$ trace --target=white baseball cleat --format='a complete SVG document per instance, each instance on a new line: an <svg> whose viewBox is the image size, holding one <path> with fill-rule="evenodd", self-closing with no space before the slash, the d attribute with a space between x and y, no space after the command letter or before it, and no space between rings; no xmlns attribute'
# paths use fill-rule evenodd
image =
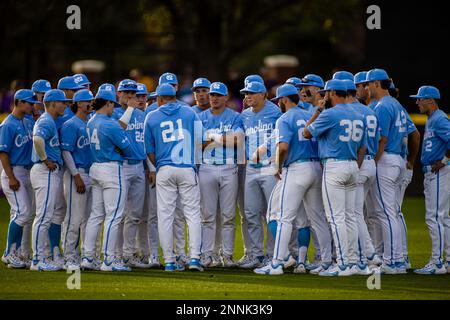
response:
<svg viewBox="0 0 450 320"><path fill-rule="evenodd" d="M26 265L25 263L20 257L13 253L12 252L9 256L9 261L8 268L17 269L21 269L26 267Z"/></svg>
<svg viewBox="0 0 450 320"><path fill-rule="evenodd" d="M356 267L356 275L364 275L362 276L371 275L373 272L374 271L370 269L367 264L356 264L352 267Z"/></svg>
<svg viewBox="0 0 450 320"><path fill-rule="evenodd" d="M212 261L209 266L210 268L215 267L220 267L224 266L225 267L223 264L222 259L218 254L214 253L211 256Z"/></svg>
<svg viewBox="0 0 450 320"><path fill-rule="evenodd" d="M140 257L136 255L133 255L133 256L126 258L126 265L132 268L138 268L145 269L150 268L150 266L148 260L148 258L144 257L146 256Z"/></svg>
<svg viewBox="0 0 450 320"><path fill-rule="evenodd" d="M274 266L272 262L265 266L258 268L254 269L254 273L262 275L282 275L283 273L283 265L284 264L280 263Z"/></svg>
<svg viewBox="0 0 450 320"><path fill-rule="evenodd" d="M212 257L210 255L202 254L200 259L200 263L203 267L207 268L211 265L212 261Z"/></svg>
<svg viewBox="0 0 450 320"><path fill-rule="evenodd" d="M309 262L307 259L305 262L305 268L310 271L315 269L319 267L320 265L320 263L316 262ZM316 260L319 261L321 260Z"/></svg>
<svg viewBox="0 0 450 320"><path fill-rule="evenodd" d="M54 255L52 261L53 259L53 263L58 266L62 269L64 269L65 265L65 261L63 256L62 255L58 253L59 254Z"/></svg>
<svg viewBox="0 0 450 320"><path fill-rule="evenodd" d="M349 266L346 265L341 267L342 266L334 265L325 270L324 270L319 273L319 276L348 276L352 275L352 273Z"/></svg>
<svg viewBox="0 0 450 320"><path fill-rule="evenodd" d="M309 271L309 273L315 275L319 275L319 273L325 270L328 270L332 265L332 263L330 261L329 263L321 264L316 268Z"/></svg>
<svg viewBox="0 0 450 320"><path fill-rule="evenodd" d="M66 262L64 270L71 271L69 272L80 270L80 264L74 259L70 259Z"/></svg>
<svg viewBox="0 0 450 320"><path fill-rule="evenodd" d="M381 259L378 255L374 253L371 257L367 257L367 264L370 266L380 266L382 264L382 260Z"/></svg>
<svg viewBox="0 0 450 320"><path fill-rule="evenodd" d="M131 268L125 265L122 260L118 258L112 257L112 259L105 258L100 268L100 271L104 271L108 272L112 271L117 272L130 272Z"/></svg>
<svg viewBox="0 0 450 320"><path fill-rule="evenodd" d="M7 255L3 254L1 260L5 265L8 265L9 263L9 255Z"/></svg>
<svg viewBox="0 0 450 320"><path fill-rule="evenodd" d="M62 269L57 265L52 262L52 261L45 259L41 260L33 260L33 261L30 267L30 270L35 271L58 271Z"/></svg>
<svg viewBox="0 0 450 320"><path fill-rule="evenodd" d="M405 266L406 270L412 269L411 263L408 256L407 255L404 259L405 263Z"/></svg>
<svg viewBox="0 0 450 320"><path fill-rule="evenodd" d="M233 261L232 256L223 255L222 258L222 263L224 268L231 268L236 267L236 263Z"/></svg>
<svg viewBox="0 0 450 320"><path fill-rule="evenodd" d="M396 266L394 265L396 264L391 264L383 263L380 268L380 273L383 274L393 275L398 274L398 271Z"/></svg>
<svg viewBox="0 0 450 320"><path fill-rule="evenodd" d="M94 258L83 257L80 266L82 270L96 270L96 264Z"/></svg>
<svg viewBox="0 0 450 320"><path fill-rule="evenodd" d="M298 263L296 267L295 267L293 272L297 274L303 274L307 273L307 270L304 264L302 263Z"/></svg>
<svg viewBox="0 0 450 320"><path fill-rule="evenodd" d="M289 254L287 258L283 260L283 268L286 269L297 265L297 262L295 258L290 254Z"/></svg>
<svg viewBox="0 0 450 320"><path fill-rule="evenodd" d="M414 273L424 275L439 275L446 274L447 272L447 270L444 264L442 263L438 263L430 262L422 268L420 269L416 269L415 268Z"/></svg>
<svg viewBox="0 0 450 320"><path fill-rule="evenodd" d="M247 264L252 258L251 255L246 254L243 256L236 262L238 267L239 267L243 264Z"/></svg>
<svg viewBox="0 0 450 320"><path fill-rule="evenodd" d="M259 268L266 266L268 261L266 256L262 256L258 257L253 257L246 263L240 265L240 268L248 269Z"/></svg>
<svg viewBox="0 0 450 320"><path fill-rule="evenodd" d="M161 268L162 265L160 261L158 256L151 256L149 260L149 267L152 268L157 268L157 269Z"/></svg>
<svg viewBox="0 0 450 320"><path fill-rule="evenodd" d="M189 270L196 271L198 271L203 272L204 270L200 263L200 260L194 258L190 260L188 266Z"/></svg>

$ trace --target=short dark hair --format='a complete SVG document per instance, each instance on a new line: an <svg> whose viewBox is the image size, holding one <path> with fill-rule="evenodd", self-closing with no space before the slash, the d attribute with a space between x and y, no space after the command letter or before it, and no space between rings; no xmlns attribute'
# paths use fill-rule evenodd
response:
<svg viewBox="0 0 450 320"><path fill-rule="evenodd" d="M93 109L94 110L98 110L105 106L109 101L101 98L96 98L98 99L95 99L92 105Z"/></svg>
<svg viewBox="0 0 450 320"><path fill-rule="evenodd" d="M356 90L347 90L347 96L354 97L356 97Z"/></svg>
<svg viewBox="0 0 450 320"><path fill-rule="evenodd" d="M76 102L72 103L70 106L71 110L74 114L77 113L78 107L78 103Z"/></svg>
<svg viewBox="0 0 450 320"><path fill-rule="evenodd" d="M300 98L298 94L293 94L295 95L290 95L286 97L293 103L298 104L300 100Z"/></svg>
<svg viewBox="0 0 450 320"><path fill-rule="evenodd" d="M380 84L382 89L385 90L389 90L389 89L391 85L392 80L391 79L388 79L384 80L380 80Z"/></svg>
<svg viewBox="0 0 450 320"><path fill-rule="evenodd" d="M336 95L341 98L345 98L347 97L347 93L346 91L336 90L335 91Z"/></svg>
<svg viewBox="0 0 450 320"><path fill-rule="evenodd" d="M399 92L397 88L389 88L388 91L390 96L395 97L393 98L398 98L399 96Z"/></svg>

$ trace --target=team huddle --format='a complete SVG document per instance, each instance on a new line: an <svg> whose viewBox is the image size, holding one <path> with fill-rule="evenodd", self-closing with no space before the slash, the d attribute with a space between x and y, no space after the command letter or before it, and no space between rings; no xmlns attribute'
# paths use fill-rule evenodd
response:
<svg viewBox="0 0 450 320"><path fill-rule="evenodd" d="M162 249L165 271L202 270L217 267L253 269L256 274L279 275L291 268L293 272L329 276L369 275L373 273L404 274L411 268L408 252L406 223L401 209L405 190L411 180L420 144L420 135L404 107L397 101L395 86L385 70L375 69L355 74L339 70L326 84L319 75L309 74L302 78L290 78L276 90L276 97L270 100L262 76L247 75L242 91L244 110L239 113L227 107L228 89L225 83L199 78L193 82L192 90L196 104L191 106L177 99L178 81L174 73L161 74L156 92L149 93L145 85L130 79L122 80L117 87L107 83L101 85L94 97L87 76L80 74L61 78L55 90L47 80L35 80L31 90L22 89L15 92L13 112L0 124L0 158L3 168L1 176L2 187L11 208L6 249L1 259L8 267L44 271L75 270L130 271L134 268L163 268L158 251ZM413 97L421 113L428 115L422 146L421 161L424 173L425 217L431 238L432 250L429 263L413 272L420 274L450 274L450 119L439 107L439 89L423 85ZM237 211L240 215L244 254L238 261L234 256ZM314 249L313 258L306 255L311 241Z"/></svg>

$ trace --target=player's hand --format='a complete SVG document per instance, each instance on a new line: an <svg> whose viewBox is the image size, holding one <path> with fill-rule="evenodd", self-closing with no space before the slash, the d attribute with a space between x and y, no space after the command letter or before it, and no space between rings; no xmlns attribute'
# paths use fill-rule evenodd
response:
<svg viewBox="0 0 450 320"><path fill-rule="evenodd" d="M116 152L123 156L124 155L122 150L120 148L116 147L115 146L115 150L114 148L115 152Z"/></svg>
<svg viewBox="0 0 450 320"><path fill-rule="evenodd" d="M77 192L77 193L82 194L84 194L86 192L86 188L83 180L80 175L81 174L78 174L74 176L74 181L76 186Z"/></svg>
<svg viewBox="0 0 450 320"><path fill-rule="evenodd" d="M138 103L137 97L133 96L135 97L130 98L127 102L127 106L129 107L136 108L139 106L139 101Z"/></svg>
<svg viewBox="0 0 450 320"><path fill-rule="evenodd" d="M325 108L326 100L324 99L320 99L318 102L318 108L320 111L321 113Z"/></svg>
<svg viewBox="0 0 450 320"><path fill-rule="evenodd" d="M282 170L283 169L275 169L274 175L276 179L281 180Z"/></svg>
<svg viewBox="0 0 450 320"><path fill-rule="evenodd" d="M43 161L46 166L47 166L50 171L53 171L57 169L57 164L52 161L51 161L47 159Z"/></svg>
<svg viewBox="0 0 450 320"><path fill-rule="evenodd" d="M434 165L432 165L431 170L433 173L437 173L441 168L445 167L445 164L441 162L443 161L438 160L440 161L436 161Z"/></svg>
<svg viewBox="0 0 450 320"><path fill-rule="evenodd" d="M20 186L20 182L13 176L10 180L9 178L9 186L12 191L16 191L19 190Z"/></svg>
<svg viewBox="0 0 450 320"><path fill-rule="evenodd" d="M155 186L156 182L156 172L152 171L148 171L147 172L146 171L147 177L149 181L149 183L152 187L153 188Z"/></svg>

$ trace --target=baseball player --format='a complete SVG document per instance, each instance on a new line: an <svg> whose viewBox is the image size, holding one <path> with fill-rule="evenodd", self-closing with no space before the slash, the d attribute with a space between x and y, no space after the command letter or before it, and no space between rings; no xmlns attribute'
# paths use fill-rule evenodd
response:
<svg viewBox="0 0 450 320"><path fill-rule="evenodd" d="M60 245L62 233L62 224L65 218L67 210L67 206L64 194L64 176L65 168L63 167L57 172L60 174L59 185L55 201L55 208L49 229L50 248L50 254L54 262L58 264L62 269L65 264L65 261L60 251ZM75 92L85 88L82 86L77 84L72 76L67 76L60 79L58 82L57 88L63 91L68 99L72 99ZM74 116L69 104L67 104L63 114L56 119L56 124L59 134L63 124Z"/></svg>
<svg viewBox="0 0 450 320"><path fill-rule="evenodd" d="M202 122L206 138L204 146L202 163L199 169L199 182L201 195L202 221L202 265L208 267L212 262L212 255L215 245L217 208L219 204L221 220L220 226L222 239L221 257L222 264L225 268L234 267L235 263L232 258L234 250L236 204L238 187L237 162L239 154L235 157L235 147L242 151L243 141L243 131L240 115L226 106L228 98L228 90L225 84L216 81L210 85L209 96L211 108L201 113L199 117ZM240 152L241 159L244 152Z"/></svg>
<svg viewBox="0 0 450 320"><path fill-rule="evenodd" d="M120 82L117 91L120 107L115 108L113 113L112 118L119 121L119 123L125 131L128 139L131 145L132 155L129 157L124 157L123 170L125 185L125 197L126 201L124 214L121 222L119 228L118 248L119 256L123 255L124 262L131 267L145 268L149 265L137 255L135 241L139 222L144 219L143 214L144 200L145 188L144 161L146 158L144 150L144 140L143 136L145 115L144 111L137 108L138 104L136 98L137 84L134 80L126 79ZM141 87L141 91L145 90Z"/></svg>
<svg viewBox="0 0 450 320"><path fill-rule="evenodd" d="M247 161L245 181L245 216L247 221L251 244L251 258L246 262L239 265L243 268L254 268L263 266L268 260L264 253L264 230L263 225L265 225L268 200L276 183L276 179L270 172L271 161L270 144L267 147L268 151L267 154L253 162L252 156L259 146L267 142L275 128L275 122L281 116L281 112L279 108L271 102L266 100L267 92L265 86L259 82L248 82L245 88L241 90L241 94L245 94L245 99L250 108L245 109L241 114L245 135L246 157ZM269 257L273 254L273 246L274 240L271 233L267 231L267 253Z"/></svg>
<svg viewBox="0 0 450 320"><path fill-rule="evenodd" d="M43 104L42 104L43 99L45 92L49 91L51 89L51 85L49 81L42 79L40 79L35 81L32 85L31 89L35 94L37 98L37 100L42 103L35 104L33 110L33 119L36 121L45 111Z"/></svg>
<svg viewBox="0 0 450 320"><path fill-rule="evenodd" d="M326 106L331 104L332 108L323 111L319 109L307 123L304 130L304 137L308 139L315 137L319 143L319 153L323 166L322 195L327 219L331 226L337 258L337 265L323 265L319 275L324 276L346 276L356 274L365 274L369 272L367 266L358 264L357 252L358 232L357 220L354 211L358 168L363 159L365 151L364 118L352 108L345 104L347 87L343 81L334 79L327 82L323 91L326 92L325 99Z"/></svg>
<svg viewBox="0 0 450 320"><path fill-rule="evenodd" d="M75 270L79 270L81 258L77 251L79 241L82 222L87 220L91 209L91 180L89 176L89 171L92 161L88 134L87 133L87 118L92 110L91 104L94 98L91 92L87 89L83 89L76 92L73 97L73 103L70 110L76 115L63 124L60 135L63 160L67 169L64 175L64 193L67 206L66 216L63 226L63 246L65 261L64 269L71 271Z"/></svg>
<svg viewBox="0 0 450 320"><path fill-rule="evenodd" d="M22 245L29 245L29 242L24 244L22 239L27 237L24 232L28 231L24 228L31 224L33 212L32 210L34 197L30 181L30 169L32 164L31 160L33 123L24 116L32 113L33 104L38 104L37 98L32 90L22 89L16 92L14 96L14 107L11 114L9 114L0 126L0 158L3 169L1 175L1 179L2 189L7 199L10 206L10 220L8 232L6 249L1 260L11 268L24 268L28 262L28 249L22 250Z"/></svg>
<svg viewBox="0 0 450 320"><path fill-rule="evenodd" d="M125 132L115 120L111 118L116 101L115 91L111 90L98 90L93 105L96 114L88 121L87 128L90 144L90 148L93 162L89 171L92 185L92 209L86 227L86 232L83 247L83 253L81 268L86 269L95 269L94 259L95 259L97 237L100 227L104 224L103 235L103 262L100 268L101 271L131 271L131 268L125 265L119 255L121 253L118 249L117 243L119 236L119 226L121 222L124 210L126 198L126 186L123 168L124 157L132 157L133 151Z"/></svg>
<svg viewBox="0 0 450 320"><path fill-rule="evenodd" d="M148 106L154 103L155 101L156 103L156 92L152 91L154 92L150 92L147 96L147 106Z"/></svg>
<svg viewBox="0 0 450 320"><path fill-rule="evenodd" d="M184 270L184 265L177 263L173 245L174 233L173 226L177 200L179 196L182 211L187 222L189 231L189 246L190 258L188 266L190 270L203 271L200 262L201 232L200 195L197 179L195 158L201 143L202 127L197 115L190 107L181 104L176 101L176 89L171 85L166 83L157 86L157 101L159 108L147 115L145 122L145 130L144 135L146 151L150 160L157 170L156 177L156 183L158 222L158 227L161 246L163 250L166 271Z"/></svg>
<svg viewBox="0 0 450 320"><path fill-rule="evenodd" d="M179 199L177 202L177 207L175 213L174 231L175 243L176 259L178 264L183 267L188 264L186 256L185 247L186 247L185 240L185 225L186 223L181 207ZM161 75L158 81L158 85L165 84L169 84L174 87L176 92L178 91L179 85L176 75L170 72L166 72ZM147 115L158 108L158 104L159 103L155 102L148 106L145 112ZM180 100L176 99L177 103L188 106L190 106Z"/></svg>
<svg viewBox="0 0 450 320"><path fill-rule="evenodd" d="M380 130L380 138L377 152L375 156L375 161L377 165L376 176L376 209L377 215L381 224L383 240L383 263L381 266L381 272L388 274L402 274L407 273L402 250L402 226L399 217L397 203L396 199L397 191L400 186L403 170L405 170L405 162L401 155L406 145L407 139L407 119L409 116L400 103L389 95L388 91L390 84L390 79L385 71L381 69L373 69L368 72L366 78L367 85L370 92L370 96L378 100L375 110Z"/></svg>
<svg viewBox="0 0 450 320"><path fill-rule="evenodd" d="M298 107L300 99L297 90L293 85L286 84L278 87L276 99L280 107L285 113L277 120L275 133L277 147L275 165L275 172L278 182L271 195L268 212L270 221L275 221L277 224L274 250L272 262L261 268L254 269L254 273L274 275L282 274L289 254L288 247L294 223L299 230L299 248L298 263L293 273L307 273L305 267L307 247L309 240L309 233L302 232L302 228L309 228L309 219L318 233L319 242L324 259L323 263L328 265L332 263L331 250L331 237L328 225L325 218L321 194L321 179L322 171L318 159L316 139L309 141L302 136L303 128L312 115L308 112ZM299 210L302 203L304 203L306 210Z"/></svg>
<svg viewBox="0 0 450 320"><path fill-rule="evenodd" d="M46 92L43 99L46 112L39 118L34 127L33 132L33 145L32 160L34 164L30 172L30 180L35 193L36 211L32 229L32 240L33 260L29 270L57 271L62 268L60 261L51 261L48 257L48 244L52 235L49 229L55 210L56 199L58 194L62 192L60 185L61 173L63 161L61 155L60 142L56 123L56 119L64 114L67 102L69 101L62 90L57 89L53 89ZM59 253L59 242L56 247Z"/></svg>
<svg viewBox="0 0 450 320"><path fill-rule="evenodd" d="M322 98L320 93L318 91L324 88L324 81L320 76L313 74L307 74L302 78L300 83L296 87L300 89L299 94L300 92L300 97L302 101L302 104L299 104L300 107L312 113L314 112L316 107L319 103Z"/></svg>
<svg viewBox="0 0 450 320"><path fill-rule="evenodd" d="M436 87L430 86L423 86L419 88L417 95L409 96L415 99L421 113L426 114L428 118L425 126L424 139L422 146L421 162L423 166L424 180L425 207L426 209L425 220L429 230L430 234L432 249L429 262L422 268L414 270L415 273L425 275L450 273L450 218L449 213L450 191L450 121L448 117L439 107L440 92ZM444 250L446 254L446 261L444 264Z"/></svg>
<svg viewBox="0 0 450 320"><path fill-rule="evenodd" d="M356 190L355 214L357 219L358 227L358 264L363 265L368 263L371 266L379 266L382 262L380 258L376 253L372 243L364 217L364 204L368 196L369 191L374 193L375 189L376 169L374 158L377 150L379 138L378 121L374 111L359 102L356 98L356 86L353 80L344 80L347 86L347 104L364 117L364 121L366 128L366 153L358 174Z"/></svg>
<svg viewBox="0 0 450 320"><path fill-rule="evenodd" d="M89 90L91 82L89 80L86 75L79 73L81 74L76 74L72 76L76 84L80 85L78 86L83 86L84 88Z"/></svg>

